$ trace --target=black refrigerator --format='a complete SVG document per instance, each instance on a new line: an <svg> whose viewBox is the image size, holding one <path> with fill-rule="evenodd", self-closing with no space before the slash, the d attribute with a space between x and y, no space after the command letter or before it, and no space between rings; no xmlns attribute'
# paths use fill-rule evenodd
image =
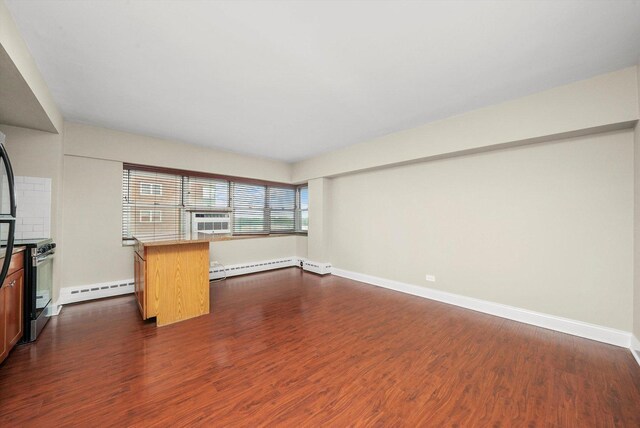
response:
<svg viewBox="0 0 640 428"><path fill-rule="evenodd" d="M0 286L4 283L9 267L14 246L15 229L16 221L16 206L14 180L14 176L10 160L4 145L5 141L5 135L0 131L0 229L0 241L5 245L5 255L4 260L0 269Z"/></svg>

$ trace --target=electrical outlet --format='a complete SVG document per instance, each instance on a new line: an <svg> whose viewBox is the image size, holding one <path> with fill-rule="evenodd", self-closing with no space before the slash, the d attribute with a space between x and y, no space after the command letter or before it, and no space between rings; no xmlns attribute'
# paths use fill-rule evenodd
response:
<svg viewBox="0 0 640 428"><path fill-rule="evenodd" d="M431 275L427 274L426 276L426 280L431 282L435 282L436 280L435 276L433 275Z"/></svg>

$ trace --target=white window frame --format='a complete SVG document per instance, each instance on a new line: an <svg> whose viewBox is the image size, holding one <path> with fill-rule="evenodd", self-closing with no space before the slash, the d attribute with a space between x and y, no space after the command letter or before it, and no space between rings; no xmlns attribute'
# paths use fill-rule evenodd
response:
<svg viewBox="0 0 640 428"><path fill-rule="evenodd" d="M308 194L308 184L304 184L306 185L301 185L296 187L296 200L295 231L296 233L307 234L308 232L308 224L306 228L303 228L302 221L302 213L305 212L307 213L307 221L308 219L308 212L309 212L308 208L304 209L301 208L301 189L306 188Z"/></svg>
<svg viewBox="0 0 640 428"><path fill-rule="evenodd" d="M162 221L162 211L158 210L140 210L139 213L139 222L142 223L161 223ZM146 217L150 220L143 220L143 217Z"/></svg>
<svg viewBox="0 0 640 428"><path fill-rule="evenodd" d="M140 195L147 196L162 196L162 184L158 183L140 182Z"/></svg>

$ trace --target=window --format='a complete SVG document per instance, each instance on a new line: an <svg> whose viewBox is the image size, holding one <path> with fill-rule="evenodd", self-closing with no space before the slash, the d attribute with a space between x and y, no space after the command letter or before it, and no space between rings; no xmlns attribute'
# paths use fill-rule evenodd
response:
<svg viewBox="0 0 640 428"><path fill-rule="evenodd" d="M202 198L203 200L214 201L216 200L216 190L215 186L203 186L202 191Z"/></svg>
<svg viewBox="0 0 640 428"><path fill-rule="evenodd" d="M139 219L140 223L158 223L162 222L162 212L157 210L139 210Z"/></svg>
<svg viewBox="0 0 640 428"><path fill-rule="evenodd" d="M270 216L270 231L282 233L291 232L295 232L295 188L283 187L269 187L268 198L268 204Z"/></svg>
<svg viewBox="0 0 640 428"><path fill-rule="evenodd" d="M140 237L163 236L172 237L179 236L183 233L181 184L183 178L179 175L130 169L123 169L123 178L122 222L123 220L122 236L123 240L130 240L135 236Z"/></svg>
<svg viewBox="0 0 640 428"><path fill-rule="evenodd" d="M234 182L232 183L233 191L233 234L253 234L268 233L267 221L266 190L266 186Z"/></svg>
<svg viewBox="0 0 640 428"><path fill-rule="evenodd" d="M297 222L296 227L296 231L301 232L308 232L308 186L297 186L296 193L296 214L297 212L296 220Z"/></svg>
<svg viewBox="0 0 640 428"><path fill-rule="evenodd" d="M265 183L244 179L195 173L188 175L181 171L125 164L123 171L122 228L123 241L131 240L135 237L162 236L171 237L193 235L231 234L237 235L305 232L308 228L308 191L306 186L295 187L285 184Z"/></svg>
<svg viewBox="0 0 640 428"><path fill-rule="evenodd" d="M140 183L140 195L146 196L147 195L152 195L161 196L162 194L162 184L156 183Z"/></svg>
<svg viewBox="0 0 640 428"><path fill-rule="evenodd" d="M229 209L230 205L229 194L229 181L209 178L205 177L183 176L183 197L185 209Z"/></svg>

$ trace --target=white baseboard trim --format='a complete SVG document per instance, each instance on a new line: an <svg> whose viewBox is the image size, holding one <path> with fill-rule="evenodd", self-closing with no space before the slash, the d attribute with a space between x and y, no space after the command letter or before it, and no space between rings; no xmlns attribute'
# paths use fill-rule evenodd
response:
<svg viewBox="0 0 640 428"><path fill-rule="evenodd" d="M60 305L84 301L133 293L134 291L134 279L125 279L121 280L87 285L72 287L64 287L60 289L60 295L57 304Z"/></svg>
<svg viewBox="0 0 640 428"><path fill-rule="evenodd" d="M334 275L416 296L438 301L508 319L533 325L605 343L627 348L631 346L631 333L619 330L524 309L441 291L368 275L340 269L334 267L332 272Z"/></svg>
<svg viewBox="0 0 640 428"><path fill-rule="evenodd" d="M640 365L640 341L635 335L631 335L631 342L630 349L637 363Z"/></svg>

